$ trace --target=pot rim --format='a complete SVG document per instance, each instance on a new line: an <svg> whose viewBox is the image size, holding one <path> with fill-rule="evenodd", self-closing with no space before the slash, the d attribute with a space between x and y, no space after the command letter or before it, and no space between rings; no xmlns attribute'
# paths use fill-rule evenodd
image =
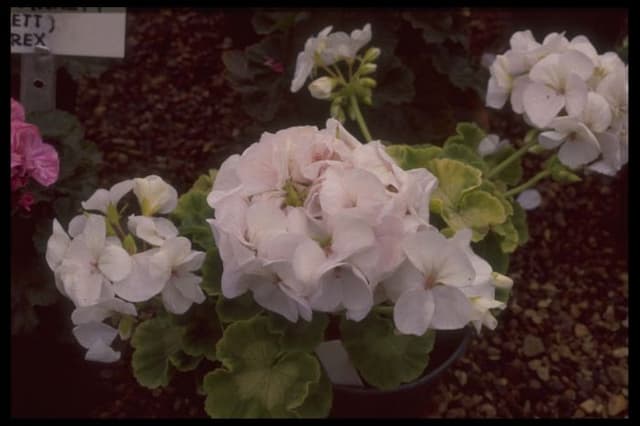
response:
<svg viewBox="0 0 640 426"><path fill-rule="evenodd" d="M441 364L428 374L422 376L417 380L409 383L401 384L398 388L390 390L384 390L371 387L361 387L333 384L333 387L341 391L356 394L381 395L406 392L414 389L437 378L443 372L454 362L464 354L474 333L474 329L468 325L462 329L463 334L459 344L450 356ZM445 331L460 331L458 330L442 330Z"/></svg>

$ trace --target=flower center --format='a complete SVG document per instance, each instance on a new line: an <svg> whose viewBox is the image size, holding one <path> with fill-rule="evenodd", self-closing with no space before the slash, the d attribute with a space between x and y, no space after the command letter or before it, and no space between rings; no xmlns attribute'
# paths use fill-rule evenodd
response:
<svg viewBox="0 0 640 426"><path fill-rule="evenodd" d="M437 278L434 274L431 274L427 276L424 283L425 289L431 289L438 285Z"/></svg>

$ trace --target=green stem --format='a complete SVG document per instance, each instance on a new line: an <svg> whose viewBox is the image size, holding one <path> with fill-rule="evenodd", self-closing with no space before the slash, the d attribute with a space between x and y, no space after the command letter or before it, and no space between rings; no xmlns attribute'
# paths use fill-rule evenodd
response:
<svg viewBox="0 0 640 426"><path fill-rule="evenodd" d="M358 122L360 129L367 142L371 142L372 138L359 108L358 100L356 96L352 94L350 97L350 102L356 117L356 121Z"/></svg>
<svg viewBox="0 0 640 426"><path fill-rule="evenodd" d="M337 75L330 69L324 65L320 65L322 69L326 71L332 78L339 79L338 75Z"/></svg>
<svg viewBox="0 0 640 426"><path fill-rule="evenodd" d="M487 177L488 178L494 177L506 168L512 163L521 157L533 146L537 144L537 142L534 137L534 139L528 142L510 156L504 160L490 171L488 172Z"/></svg>
<svg viewBox="0 0 640 426"><path fill-rule="evenodd" d="M343 82L346 86L346 80L343 75L338 66L336 65L334 65L332 66L336 73L337 73L338 77L342 83Z"/></svg>
<svg viewBox="0 0 640 426"><path fill-rule="evenodd" d="M543 170L531 178L531 179L524 183L505 192L503 196L509 196L516 195L529 188L533 186L539 181L552 174L550 170Z"/></svg>

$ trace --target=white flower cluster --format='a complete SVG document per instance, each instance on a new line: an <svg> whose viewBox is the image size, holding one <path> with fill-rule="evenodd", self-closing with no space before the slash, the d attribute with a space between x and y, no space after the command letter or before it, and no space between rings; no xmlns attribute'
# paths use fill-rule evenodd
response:
<svg viewBox="0 0 640 426"><path fill-rule="evenodd" d="M375 305L388 301L394 302L394 321L400 333L421 335L428 329L458 329L470 322L495 328L495 321L488 309L504 306L494 298L495 285L510 285L510 279L492 273L489 264L470 251L470 230L461 231L448 240L429 224L429 200L438 180L424 168L405 171L398 167L378 140L362 145L334 119L328 119L325 129L308 126L287 128L274 134L266 133L240 155L233 155L222 164L207 200L215 212L215 218L209 220L223 262L222 289L224 297L233 298L250 291L258 304L295 322L301 317L310 321L313 311L346 313L347 318L358 321L363 319Z"/></svg>
<svg viewBox="0 0 640 426"><path fill-rule="evenodd" d="M372 34L370 24L366 24L362 30L355 30L349 35L343 32L331 33L333 26L324 28L316 37L309 38L305 44L304 50L298 54L293 80L291 86L291 91L296 92L301 88L316 66L321 65L327 67L341 60L354 60L358 51L371 40ZM327 77L322 77L311 83L309 89L314 97L321 99L327 99L335 83Z"/></svg>
<svg viewBox="0 0 640 426"><path fill-rule="evenodd" d="M145 178L137 178L118 183L109 190L99 188L82 206L86 212L70 220L67 233L56 219L53 223L53 233L47 244L46 260L53 272L58 290L76 304L71 318L75 326L73 332L80 344L88 349L85 359L104 362L115 362L121 355L110 347L118 331L102 321L116 314L136 316L137 312L133 303L146 301L159 294L167 310L176 314L184 313L193 303L202 303L206 297L199 286L201 279L192 272L201 268L205 254L191 249L190 240L178 236L178 231L169 219L152 215L170 213L177 206L177 191L158 176L153 175ZM151 248L131 255L125 248L129 249L119 222L118 202L133 189L143 215L129 215L127 225L130 232Z"/></svg>
<svg viewBox="0 0 640 426"><path fill-rule="evenodd" d="M628 68L615 52L599 54L585 36L576 36L570 42L563 34L553 33L547 35L541 45L534 38L530 30L513 33L510 42L511 49L495 58L490 67L491 77L488 84L486 105L495 108L502 108L509 97L513 111L524 116L527 122L541 129L549 129L540 135L539 141L542 146L551 149L561 145L558 156L562 163L572 168L588 165L589 169L613 176L628 160Z"/></svg>

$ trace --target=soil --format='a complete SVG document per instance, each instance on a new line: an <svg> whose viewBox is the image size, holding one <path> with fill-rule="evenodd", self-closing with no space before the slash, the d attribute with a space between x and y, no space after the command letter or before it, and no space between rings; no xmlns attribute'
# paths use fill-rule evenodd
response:
<svg viewBox="0 0 640 426"><path fill-rule="evenodd" d="M628 180L626 168L614 178L591 174L575 185L562 185L546 180L537 186L543 197L542 205L528 214L531 241L512 256L509 274L515 282L509 305L500 318L497 330L486 330L469 345L466 355L445 372L415 416L436 418L515 417L624 417L628 415ZM235 138L248 121L235 94L225 82L220 54L224 49L241 47L252 41L250 34L231 40L225 34L240 34L235 25L246 27L251 13L183 10L128 10L127 56L97 78L83 78L78 81L74 109L85 126L88 139L95 141L106 155L102 175L104 187L136 173L159 174L184 191L197 176L248 144ZM107 366L82 361L82 352L72 340L54 337L71 329L68 317L46 320L47 309L41 309L45 318L35 333L42 340L12 340L12 412L18 417L204 417L203 396L196 394L194 375L176 375L169 387L152 391L139 386L130 372L130 353L124 349L122 361ZM519 128L497 113L491 129L506 136L522 135ZM526 172L532 175L537 159L525 162ZM43 360L42 350L47 348L49 359Z"/></svg>

